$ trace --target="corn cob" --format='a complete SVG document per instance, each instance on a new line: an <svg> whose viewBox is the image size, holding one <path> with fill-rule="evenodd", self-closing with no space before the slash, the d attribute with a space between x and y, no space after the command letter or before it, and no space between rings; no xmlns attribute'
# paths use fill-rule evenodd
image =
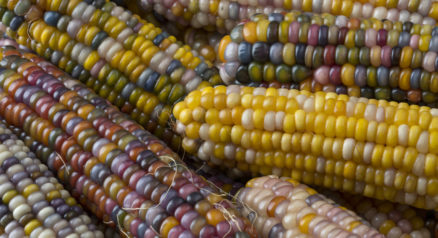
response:
<svg viewBox="0 0 438 238"><path fill-rule="evenodd" d="M196 155L201 159L254 174L288 176L304 182L361 194L371 197L404 203L421 208L436 209L436 194L435 185L438 181L436 177L437 142L436 135L437 110L403 103L379 101L320 92L314 94L304 91L231 86L227 87L219 86L215 88L207 88L190 93L185 99L174 107L173 113L177 120L176 129L184 137L183 146L185 150Z"/></svg>
<svg viewBox="0 0 438 238"><path fill-rule="evenodd" d="M259 233L263 237L385 237L359 217L351 211L339 206L318 193L314 190L291 179L284 178L280 179L274 176L254 178L246 184L246 187L239 192L237 199L243 203L243 209L249 217L252 217Z"/></svg>
<svg viewBox="0 0 438 238"><path fill-rule="evenodd" d="M218 50L219 57L224 63L220 68L220 72L225 82L229 84L237 81L242 84L277 81L281 83L300 82L312 78L320 84L325 85L343 85L351 89L350 96L376 97L378 99L405 101L435 106L438 100L436 81L437 75L435 71L438 48L438 37L427 34L420 36L394 30L389 31L382 29L377 31L372 28L366 30L324 25L320 26L298 21L278 21L284 19L280 16L273 14L266 19L261 16L255 21L250 21L236 27L229 36L223 37Z"/></svg>
<svg viewBox="0 0 438 238"><path fill-rule="evenodd" d="M181 42L176 42L176 38L138 17L112 3L106 3L101 10L84 2L76 4L72 4L72 11L62 11L65 9L58 9L51 7L42 9L53 11L59 11L60 13L70 15L72 18L80 21L89 22L89 24L100 28L122 44L128 50L132 50L144 59L144 51L138 51L134 43L141 45L145 42L153 43L170 58L180 62L188 70L195 70L198 76L215 84L219 78L211 73L205 73L213 70L208 68L212 63L198 57L196 51L192 51L189 46L185 45L181 46ZM101 19L107 17L111 24L101 23L106 21ZM166 58L161 57L168 65L170 60ZM148 65L148 59L144 61ZM113 27L112 22L117 26ZM100 22L98 21L100 16ZM77 25L79 23L73 23ZM126 20L127 24L124 23ZM127 42L132 42L127 44Z"/></svg>

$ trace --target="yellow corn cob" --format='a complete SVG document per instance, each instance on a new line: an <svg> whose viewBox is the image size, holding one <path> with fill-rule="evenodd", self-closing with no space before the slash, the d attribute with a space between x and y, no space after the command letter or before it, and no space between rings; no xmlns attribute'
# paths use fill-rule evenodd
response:
<svg viewBox="0 0 438 238"><path fill-rule="evenodd" d="M183 146L186 150L204 160L230 168L240 172L250 172L254 174L288 176L304 182L361 194L366 196L409 204L421 208L438 209L438 204L438 110L414 105L338 95L334 93L318 92L314 94L304 91L267 88L258 88L234 86L219 86L215 88L210 87L192 92L181 102L174 107L174 115L177 119L176 130L184 136Z"/></svg>

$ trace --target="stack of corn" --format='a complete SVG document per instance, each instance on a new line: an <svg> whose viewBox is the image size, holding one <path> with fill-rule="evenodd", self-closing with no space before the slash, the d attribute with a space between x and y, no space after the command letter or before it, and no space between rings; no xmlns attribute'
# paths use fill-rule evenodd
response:
<svg viewBox="0 0 438 238"><path fill-rule="evenodd" d="M174 21L229 33L216 47L217 36L209 40L191 29L185 33L185 45L166 32L116 4L100 0L0 1L0 29L20 44L2 39L0 51L0 114L51 170L69 187L84 206L103 221L117 228L123 236L132 237L384 237L430 237L431 233L412 213L412 209L401 206L403 217L394 217L390 210L376 210L380 213L363 212L377 205L368 203L357 209L369 222L295 181L438 211L438 110L422 105L437 106L438 28L433 26L438 15L438 5L428 0L377 1L370 3L333 0L303 0L278 2L212 1L140 1L141 6ZM0 226L8 234L29 234L36 230L44 237L67 229L69 233L84 232L84 237L100 237L103 233L86 218L72 219L41 215L21 202L20 185L8 192L14 184L13 172L25 169L14 165L18 160L5 160L0 166L6 186L0 202L9 206L10 211L1 212ZM184 150L209 166L227 169L231 177L270 175L290 177L294 180L274 176L257 178L248 182L247 187L237 192L237 206L184 163L165 143ZM74 206L56 182L43 188L52 207L66 206L56 198L62 197L67 205ZM71 77L36 55L23 50L24 45L66 71ZM237 83L250 86L212 86L224 83ZM297 11L283 13L291 9L316 12L307 15ZM227 185L225 191L235 192L239 187ZM213 62L217 57L224 63L217 68ZM129 113L139 124L133 121L122 112ZM40 220L28 224L33 215ZM19 197L11 206L10 197ZM164 141L160 141L140 125Z"/></svg>
<svg viewBox="0 0 438 238"><path fill-rule="evenodd" d="M15 119L24 120L15 114L27 116L21 127L37 142L42 143L37 150L45 155L44 160L52 170L58 171L58 177L69 183L75 191L76 196L81 197L83 202L89 206L91 211L107 222L111 221L120 229L122 234L139 237L148 237L155 234L172 237L178 235L208 237L215 234L221 237L235 229L240 230L245 223L231 207L231 203L211 192L212 188L192 172L179 172L183 166L176 157L172 161L174 165L167 166L162 162L156 160L151 151L142 151L141 143L151 149L155 148L166 162L175 154L166 150L150 137L137 135L147 133L125 118L106 102L93 93L88 94L78 81L73 80L37 56L7 47L2 50L3 58L0 63L5 68L1 75L0 86L9 93L14 95L14 100L4 93L4 97L10 104L3 103L0 106L15 107L17 112L6 110L4 115L9 122L20 125ZM45 118L51 119L55 126L60 123L61 128L52 129ZM98 138L93 133L93 127L97 129L98 135L103 135L109 139ZM29 114L25 104L33 108L37 114ZM52 151L45 144L59 152L55 155L40 150ZM237 232L236 237L246 237L245 233ZM72 133L73 139L64 137L65 133ZM130 163L129 158L137 158L137 163ZM76 89L77 93L68 89L63 84ZM155 175L146 175L142 168ZM35 125L29 124L32 120L36 121ZM203 194L210 194L203 200ZM124 127L131 130L133 134L129 133ZM120 123L116 125L110 118ZM15 100L24 102L16 104ZM144 189L144 195L139 191ZM89 103L86 97L91 98ZM88 127L87 120L91 122ZM60 81L55 80L55 75ZM199 192L195 190L200 187Z"/></svg>

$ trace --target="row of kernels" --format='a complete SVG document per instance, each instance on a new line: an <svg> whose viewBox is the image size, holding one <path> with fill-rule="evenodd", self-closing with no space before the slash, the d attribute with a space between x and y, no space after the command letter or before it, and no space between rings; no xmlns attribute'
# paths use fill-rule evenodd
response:
<svg viewBox="0 0 438 238"><path fill-rule="evenodd" d="M278 42L285 44L289 42L295 44L303 43L313 46L320 46L344 44L348 48L367 46L367 47L380 46L382 47L387 45L393 47L398 46L402 47L409 46L415 49L419 49L423 52L430 50L437 51L436 41L434 38L436 31L436 27L422 34L414 34L404 31L393 29L388 30L384 29L377 30L373 28L363 29L354 29L346 27L341 27L337 25L321 25L295 21L291 22L285 21L280 22L265 20L261 20L257 22L251 21L237 26L224 40L230 40L238 44L243 42L247 42L251 44L258 42L266 42L272 44Z"/></svg>
<svg viewBox="0 0 438 238"><path fill-rule="evenodd" d="M342 66L348 63L355 66L360 65L366 67L370 66L379 67L383 66L388 68L398 66L403 69L410 68L415 69L422 68L428 72L434 72L436 62L436 53L433 51L429 51L423 54L421 50L408 46L397 45L392 47L390 46L376 46L368 47L362 46L349 48L342 44L336 45L312 46L302 43L281 43L277 42L271 45L263 42L257 42L253 44L246 42L237 43L233 42L221 44L224 48L223 54L226 65L226 72L231 76L236 76L236 72L232 63L246 65L251 68L251 64L256 64L252 67L259 65L266 67L268 62L274 66L283 65L292 66L296 64L305 66L309 68L316 69L322 66L331 66L335 65ZM269 81L269 78L264 79Z"/></svg>
<svg viewBox="0 0 438 238"><path fill-rule="evenodd" d="M191 148L187 148L188 152L196 152L200 158L204 160L218 160L224 162L228 161L232 162L237 161L241 161L250 165L267 166L271 168L288 169L326 174L330 176L338 176L357 181L361 181L378 186L396 187L397 189L412 193L416 192L422 196L427 194L428 196L433 197L437 195L437 191L434 187L438 181L433 177L427 177L423 174L421 175L408 169L385 168L353 161L347 161L340 159L330 158L304 153L296 153L276 151L259 151L252 148L246 148L218 143L207 142L200 143L200 146L195 148L196 151L191 150ZM436 171L428 172L429 173L436 173Z"/></svg>
<svg viewBox="0 0 438 238"><path fill-rule="evenodd" d="M317 156L322 155L328 158L334 157L338 159L351 160L358 162L386 168L393 168L407 170L413 170L418 176L434 174L434 167L429 167L429 163L435 164L436 156L433 152L425 154L417 149L425 149L424 145L420 145L415 143L414 147L406 147L396 144L391 145L375 144L371 142L358 141L352 138L332 138L321 135L314 135L308 132L301 133L297 132L291 133L271 132L267 131L255 130L249 131L239 126L228 127L217 124L210 125L204 124L200 126L195 123L191 123L181 132L191 139L201 139L211 141L217 143L230 143L247 148L258 148L262 150L269 151L274 149L285 152L300 152L307 153ZM434 142L424 142L422 138L421 143L433 145ZM385 133L380 137L386 137ZM402 161L401 158L407 158Z"/></svg>
<svg viewBox="0 0 438 238"><path fill-rule="evenodd" d="M290 113L296 113L298 110L300 114L313 112L318 113L326 113L330 115L351 117L364 118L370 121L384 122L399 125L406 124L410 126L419 125L422 130L428 130L433 131L436 127L436 119L434 118L437 113L436 109L424 106L412 105L405 103L390 102L382 100L352 97L345 95L338 95L332 92L319 92L313 93L306 91L291 90L280 88L242 87L234 85L225 87L206 88L194 91L188 95L184 101L177 104L174 109L174 114L177 118L181 110L187 108L191 110L200 107L204 113L199 115L205 116L205 112L210 109L222 110L226 108L231 109L242 107L246 109L270 111Z"/></svg>

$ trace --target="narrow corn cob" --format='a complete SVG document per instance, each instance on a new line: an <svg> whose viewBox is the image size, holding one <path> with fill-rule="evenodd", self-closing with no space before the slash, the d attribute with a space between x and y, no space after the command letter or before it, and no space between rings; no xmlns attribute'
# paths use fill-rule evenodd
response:
<svg viewBox="0 0 438 238"><path fill-rule="evenodd" d="M170 78L166 75L162 75L149 69L146 69L144 75L141 77L137 78L137 84L130 82L126 75L121 74L121 72L114 68L108 65L99 71L92 71L97 73L91 75L100 80L106 80L105 84L119 93L139 110L139 111L149 115L154 113L159 115L164 118L159 121L160 125L165 126L168 120L168 112L171 104L183 95L183 90L180 83L173 86L169 84ZM36 36L36 40L44 45L44 41L40 41L38 36ZM54 50L62 50L62 48L51 48ZM163 104L168 101L168 105ZM146 87L147 91L142 88ZM65 49L63 53L67 53ZM115 62L112 66L116 66ZM166 90L162 91L164 87ZM39 34L36 31L35 34Z"/></svg>
<svg viewBox="0 0 438 238"><path fill-rule="evenodd" d="M319 194L314 190L291 179L284 178L280 179L274 176L268 176L251 179L246 185L238 194L237 198L242 204L243 209L249 217L252 217L255 224L261 237L386 237L372 227L365 221L352 212L343 207L339 206L332 201Z"/></svg>
<svg viewBox="0 0 438 238"><path fill-rule="evenodd" d="M201 159L230 168L236 168L247 172L288 176L304 182L361 194L370 197L400 202L422 208L436 209L436 177L437 143L436 136L437 110L431 108L392 102L372 100L320 92L314 94L303 91L232 86L226 87L220 86L215 88L207 88L190 93L183 102L177 104L173 111L177 121L176 130L184 136L183 143L185 150L196 155Z"/></svg>

